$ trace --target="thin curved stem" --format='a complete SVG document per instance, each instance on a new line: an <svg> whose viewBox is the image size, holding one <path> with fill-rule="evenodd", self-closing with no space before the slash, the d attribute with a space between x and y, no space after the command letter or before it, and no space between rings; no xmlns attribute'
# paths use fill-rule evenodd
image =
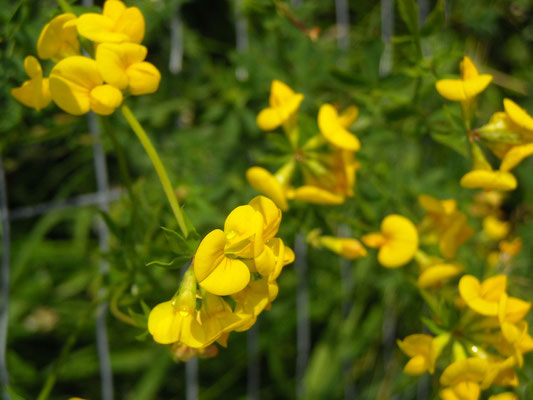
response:
<svg viewBox="0 0 533 400"><path fill-rule="evenodd" d="M143 146L153 165L156 171L172 210L180 228L186 238L188 235L188 230L183 215L182 211L179 205L170 180L158 154L145 131L140 124L130 109L127 105L122 105L121 110L123 115Z"/></svg>

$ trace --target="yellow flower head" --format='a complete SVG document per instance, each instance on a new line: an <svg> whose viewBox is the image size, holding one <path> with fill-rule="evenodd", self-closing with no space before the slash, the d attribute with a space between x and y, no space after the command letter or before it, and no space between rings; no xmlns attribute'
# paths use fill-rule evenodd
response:
<svg viewBox="0 0 533 400"><path fill-rule="evenodd" d="M507 279L506 275L501 274L487 279L481 283L477 278L471 275L466 275L462 277L459 283L459 292L461 297L470 308L480 314L487 316L497 316L500 298L504 294L506 289Z"/></svg>
<svg viewBox="0 0 533 400"><path fill-rule="evenodd" d="M493 215L489 215L483 219L483 231L488 238L495 241L501 240L507 236L511 228L509 222L500 220Z"/></svg>
<svg viewBox="0 0 533 400"><path fill-rule="evenodd" d="M233 330L241 323L241 319L235 315L227 302L221 297L215 295L205 291L202 296L202 307L200 311L200 318L201 326L205 336L205 341L201 347L205 347L212 343L225 333Z"/></svg>
<svg viewBox="0 0 533 400"><path fill-rule="evenodd" d="M435 363L443 348L445 347L449 340L449 334L444 334L435 338L425 334L414 334L407 337L402 341L397 340L397 343L400 348L410 359L403 369L404 373L415 376L420 375L426 372L434 373Z"/></svg>
<svg viewBox="0 0 533 400"><path fill-rule="evenodd" d="M274 80L271 85L271 89L268 108L262 110L257 117L257 124L260 129L267 131L274 130L289 120L297 111L304 97L301 93L296 93L288 86L284 83L278 80Z"/></svg>
<svg viewBox="0 0 533 400"><path fill-rule="evenodd" d="M516 178L510 173L506 171L496 171L484 169L476 169L469 172L462 177L460 183L462 187L473 189L495 190L506 191L514 190L517 186Z"/></svg>
<svg viewBox="0 0 533 400"><path fill-rule="evenodd" d="M69 13L65 13L57 16L50 21L43 29L40 34L37 45L37 50L39 58L44 59L52 59L58 61L69 56L78 55L80 52L80 45L78 39L76 26L72 23L77 17L73 14Z"/></svg>
<svg viewBox="0 0 533 400"><path fill-rule="evenodd" d="M50 75L50 90L53 100L60 108L69 113L75 115L81 115L86 113L91 110L98 114L105 115L111 114L122 102L123 97L121 91L112 85L104 84L103 79L99 71L96 61L86 57L80 56L73 56L64 59L54 66Z"/></svg>
<svg viewBox="0 0 533 400"><path fill-rule="evenodd" d="M365 235L362 239L364 244L370 247L379 247L378 258L378 262L383 266L389 268L396 268L407 264L414 256L418 248L418 233L416 228L410 220L400 215L393 214L386 217L381 224L381 232Z"/></svg>
<svg viewBox="0 0 533 400"><path fill-rule="evenodd" d="M254 324L258 316L263 310L267 309L272 301L277 297L278 291L278 287L276 281L270 281L266 278L262 278L257 280L252 280L248 286L243 290L231 296L236 300L235 313L241 320L241 324L234 330L238 332L247 330Z"/></svg>
<svg viewBox="0 0 533 400"><path fill-rule="evenodd" d="M340 116L335 108L329 104L325 104L320 107L318 118L318 124L321 132L328 142L338 148L352 151L356 151L360 149L360 143L357 137L348 131L347 128L356 120L358 113L358 108L354 106L347 108Z"/></svg>
<svg viewBox="0 0 533 400"><path fill-rule="evenodd" d="M463 268L459 265L446 263L448 264L439 263L430 266L424 269L420 275L417 281L417 286L420 288L425 288L429 287L442 285L445 280L452 278L458 275L463 272Z"/></svg>
<svg viewBox="0 0 533 400"><path fill-rule="evenodd" d="M533 143L529 143L527 144L514 146L504 155L500 166L500 170L506 172L510 171L514 168L524 159L532 155L533 153Z"/></svg>
<svg viewBox="0 0 533 400"><path fill-rule="evenodd" d="M79 34L84 37L97 43L121 43L126 42L141 43L144 37L145 29L145 20L140 10L136 7L126 7L122 1L114 0L107 0L104 5L102 14L90 13L82 14L78 19L76 23Z"/></svg>
<svg viewBox="0 0 533 400"><path fill-rule="evenodd" d="M464 56L463 60L460 65L461 73L461 79L447 79L439 80L436 84L436 88L440 95L449 100L463 102L469 101L474 98L480 93L489 85L493 78L491 75L485 74L479 74L475 66L467 56Z"/></svg>
<svg viewBox="0 0 533 400"><path fill-rule="evenodd" d="M439 393L444 400L478 400L480 393L480 383L484 378L487 373L489 368L489 364L487 360L479 357L474 357L456 361L446 368L440 378L440 383L444 386L450 386Z"/></svg>
<svg viewBox="0 0 533 400"><path fill-rule="evenodd" d="M338 254L345 258L352 260L358 258L366 256L367 252L363 245L357 239L349 238L341 238L330 236L321 236L317 239L321 245Z"/></svg>
<svg viewBox="0 0 533 400"><path fill-rule="evenodd" d="M246 173L246 177L251 186L255 189L264 194L274 201L274 202L281 210L286 211L288 210L288 205L286 195L286 190L276 176L272 175L269 171L261 167L254 166L248 169Z"/></svg>
<svg viewBox="0 0 533 400"><path fill-rule="evenodd" d="M156 67L152 64L144 61L147 54L147 47L134 43L103 43L97 46L96 55L96 59L100 73L106 82L122 90L128 89L132 95L140 95L154 93L158 88L161 77L160 73Z"/></svg>
<svg viewBox="0 0 533 400"><path fill-rule="evenodd" d="M516 103L509 99L504 99L504 108L507 115L515 125L527 131L533 132L533 118L528 114L526 110L517 105Z"/></svg>
<svg viewBox="0 0 533 400"><path fill-rule="evenodd" d="M244 260L253 272L257 272L264 277L267 277L270 282L276 280L281 272L282 268L286 265L294 261L294 254L292 250L284 245L283 241L279 238L273 238L266 242L263 252L258 256L251 260Z"/></svg>
<svg viewBox="0 0 533 400"><path fill-rule="evenodd" d="M37 59L32 56L27 56L24 61L24 66L26 73L30 78L30 80L24 82L20 87L11 89L11 93L13 97L26 106L33 108L39 111L50 103L52 98L50 93L49 84L49 78L43 78L42 69Z"/></svg>

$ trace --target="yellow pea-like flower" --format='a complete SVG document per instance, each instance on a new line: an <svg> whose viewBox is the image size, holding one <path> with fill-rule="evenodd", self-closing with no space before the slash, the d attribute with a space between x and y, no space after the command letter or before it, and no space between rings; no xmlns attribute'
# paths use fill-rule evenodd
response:
<svg viewBox="0 0 533 400"><path fill-rule="evenodd" d="M264 196L256 196L249 202L249 206L251 207L262 216L263 220L263 225L262 223L263 231L261 237L265 242L273 239L278 232L282 217L282 213L281 211L272 200Z"/></svg>
<svg viewBox="0 0 533 400"><path fill-rule="evenodd" d="M483 219L483 231L488 238L495 241L501 240L507 236L509 232L511 227L509 222L499 220L496 216L490 215Z"/></svg>
<svg viewBox="0 0 533 400"><path fill-rule="evenodd" d="M121 43L126 42L141 43L144 37L145 29L145 20L140 10L136 7L126 7L122 1L114 0L107 0L104 4L102 14L90 13L81 14L76 23L78 33L82 36L97 43Z"/></svg>
<svg viewBox="0 0 533 400"><path fill-rule="evenodd" d="M140 95L154 93L158 88L161 77L161 75L157 68L152 64L144 61L147 54L147 47L134 43L103 43L97 46L95 58L97 62L99 70L104 80L108 83L122 90L128 89L132 95Z"/></svg>
<svg viewBox="0 0 533 400"><path fill-rule="evenodd" d="M318 119L318 123L320 131L326 140L334 146L338 148L352 151L356 151L360 149L360 142L357 137L348 131L347 129L356 119L358 114L358 110L355 106L347 108L340 116L334 106L327 104L323 104L319 110Z"/></svg>
<svg viewBox="0 0 533 400"><path fill-rule="evenodd" d="M498 312L500 297L505 293L507 281L507 276L502 274L486 279L481 284L477 278L471 275L466 275L462 277L459 283L459 292L461 297L469 307L478 313L487 316L497 316Z"/></svg>
<svg viewBox="0 0 533 400"><path fill-rule="evenodd" d="M286 84L278 80L274 80L271 85L271 88L269 102L269 107L262 110L257 117L257 124L260 129L267 131L273 130L279 127L289 120L297 111L304 97L303 94L296 93Z"/></svg>
<svg viewBox="0 0 533 400"><path fill-rule="evenodd" d="M364 244L370 247L379 247L378 258L378 262L383 266L389 268L395 268L400 267L408 263L414 256L418 248L418 233L416 228L410 220L400 215L393 214L388 216L381 222L381 233L373 233L363 236L362 240Z"/></svg>
<svg viewBox="0 0 533 400"><path fill-rule="evenodd" d="M250 281L250 272L246 264L242 260L227 257L224 252L226 244L226 235L222 230L217 229L205 236L199 246L194 259L194 272L199 285L209 292L221 296L230 295L238 292L244 289Z"/></svg>
<svg viewBox="0 0 533 400"><path fill-rule="evenodd" d="M438 263L430 266L424 269L420 275L417 281L417 286L420 288L424 288L441 285L445 281L458 275L463 272L463 268L459 265L455 264L443 263Z"/></svg>
<svg viewBox="0 0 533 400"><path fill-rule="evenodd" d="M444 400L458 399L456 400L478 400L480 393L480 383L482 382L489 370L489 362L485 359L477 357L472 357L456 361L446 368L440 378L440 383L444 386L450 386L439 393Z"/></svg>
<svg viewBox="0 0 533 400"><path fill-rule="evenodd" d="M11 89L11 93L13 97L26 106L33 108L39 111L50 103L52 99L49 87L49 78L43 78L42 68L41 67L38 60L32 56L27 56L24 61L24 67L27 74L30 78L29 80L24 82L20 87Z"/></svg>
<svg viewBox="0 0 533 400"><path fill-rule="evenodd" d="M528 131L533 131L533 118L528 114L526 110L517 105L516 103L509 99L504 99L503 104L504 102L504 108L506 113L512 121L515 124L519 127L524 129Z"/></svg>
<svg viewBox="0 0 533 400"><path fill-rule="evenodd" d="M403 341L397 339L397 343L399 347L410 359L403 369L404 373L415 376L420 375L426 372L433 374L435 367L435 363L443 348L445 347L449 340L449 334L442 334L435 338L429 335L423 334L414 334L406 337Z"/></svg>
<svg viewBox="0 0 533 400"><path fill-rule="evenodd" d="M221 335L234 329L241 323L241 319L235 315L227 302L221 297L215 295L205 291L202 296L202 307L200 311L200 317L201 325L205 335L205 341L202 345L204 348L218 339Z"/></svg>
<svg viewBox="0 0 533 400"><path fill-rule="evenodd" d="M259 256L251 260L246 260L247 265L249 265L250 269L257 272L264 277L267 277L270 282L271 282L277 279L281 272L282 268L288 264L293 262L295 257L292 249L284 245L283 241L279 238L274 238L266 242L264 250Z"/></svg>
<svg viewBox="0 0 533 400"><path fill-rule="evenodd" d="M105 84L98 68L96 61L86 57L80 56L73 56L61 60L52 70L50 76L50 92L55 103L62 109L68 113L75 115L81 115L86 113L91 110L98 114L105 115L111 114L122 102L123 97L121 91L112 85Z"/></svg>
<svg viewBox="0 0 533 400"><path fill-rule="evenodd" d="M342 238L330 236L319 236L318 241L321 245L338 254L343 257L351 260L366 256L367 252L365 248L359 240L351 238Z"/></svg>
<svg viewBox="0 0 533 400"><path fill-rule="evenodd" d="M288 204L286 194L286 190L278 178L267 170L264 168L255 166L248 169L246 173L246 177L250 185L255 189L272 199L279 208L284 211L288 211Z"/></svg>
<svg viewBox="0 0 533 400"><path fill-rule="evenodd" d="M505 172L509 171L515 167L524 159L532 155L533 153L533 143L528 143L528 144L513 146L503 157L502 162L500 166L500 170Z"/></svg>
<svg viewBox="0 0 533 400"><path fill-rule="evenodd" d="M469 101L474 98L480 93L489 85L493 78L491 75L485 74L479 74L477 69L468 56L464 56L464 57L460 64L461 74L461 79L447 79L439 80L436 84L437 91L444 97L449 100L463 102Z"/></svg>
<svg viewBox="0 0 533 400"><path fill-rule="evenodd" d="M225 221L224 228L225 240L224 253L237 257L244 258L253 258L258 256L264 249L264 240L263 236L264 226L264 217L250 205L244 205L236 208L229 214Z"/></svg>
<svg viewBox="0 0 533 400"><path fill-rule="evenodd" d="M469 172L462 177L460 181L461 186L472 189L494 190L507 191L514 190L517 186L516 178L510 172L498 170L497 171L485 169L476 169Z"/></svg>
<svg viewBox="0 0 533 400"><path fill-rule="evenodd" d="M78 39L78 35L76 27L74 23L77 17L71 13L65 13L57 16L50 21L43 29L40 34L37 44L37 50L39 58L44 59L52 59L58 61L67 57L80 54L80 45Z"/></svg>
<svg viewBox="0 0 533 400"><path fill-rule="evenodd" d="M242 320L240 327L234 329L238 332L248 330L255 322L259 314L270 306L271 302L277 297L278 291L278 284L274 281L270 281L266 278L260 278L262 279L252 280L248 286L243 290L237 293L232 296L236 302L234 313Z"/></svg>

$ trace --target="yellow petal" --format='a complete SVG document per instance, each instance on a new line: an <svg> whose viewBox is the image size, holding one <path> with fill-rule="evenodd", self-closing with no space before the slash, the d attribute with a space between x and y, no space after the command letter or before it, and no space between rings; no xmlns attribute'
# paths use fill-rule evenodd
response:
<svg viewBox="0 0 533 400"><path fill-rule="evenodd" d="M449 100L454 101L465 101L468 99L465 92L464 87L464 81L457 79L443 79L436 82L436 88L440 95Z"/></svg>
<svg viewBox="0 0 533 400"><path fill-rule="evenodd" d="M528 144L522 145L512 147L505 155L500 166L500 171L510 171L520 163L524 158L528 157L533 154L533 142Z"/></svg>
<svg viewBox="0 0 533 400"><path fill-rule="evenodd" d="M290 100L296 93L286 84L281 81L277 80L273 80L271 84L269 103L271 107L278 107Z"/></svg>
<svg viewBox="0 0 533 400"><path fill-rule="evenodd" d="M156 342L163 344L168 344L173 343L179 340L182 320L180 315L171 304L171 300L160 304L159 304L151 310L148 320L148 329Z"/></svg>
<svg viewBox="0 0 533 400"><path fill-rule="evenodd" d="M52 101L49 86L49 78L37 78L25 82L20 87L11 89L11 93L13 97L23 104L28 107L34 108L38 111L47 106Z"/></svg>
<svg viewBox="0 0 533 400"><path fill-rule="evenodd" d="M516 104L516 103L509 99L504 99L504 108L506 112L509 117L514 123L520 127L533 132L533 118L522 108Z"/></svg>
<svg viewBox="0 0 533 400"><path fill-rule="evenodd" d="M351 238L340 238L329 236L322 236L319 238L320 244L321 244L329 249L345 258L352 260L358 258L363 257L367 255L367 251L359 241L355 239Z"/></svg>
<svg viewBox="0 0 533 400"><path fill-rule="evenodd" d="M339 148L352 151L356 151L360 149L360 143L356 136L347 131L340 122L338 114L335 108L329 104L325 104L320 107L318 118L318 124L321 132L328 142Z"/></svg>
<svg viewBox="0 0 533 400"><path fill-rule="evenodd" d="M260 213L263 218L263 232L262 237L265 242L273 238L277 233L281 222L282 216L281 211L272 200L264 196L256 196L248 203L256 212Z"/></svg>
<svg viewBox="0 0 533 400"><path fill-rule="evenodd" d="M488 370L489 365L487 360L476 357L472 357L456 361L446 368L440 378L440 383L445 386L450 386L455 385L462 381L481 382Z"/></svg>
<svg viewBox="0 0 533 400"><path fill-rule="evenodd" d="M264 229L264 217L250 205L244 205L236 208L229 214L225 221L224 230L226 241L224 248L224 253L243 258L252 258L256 257L263 251L264 245L263 231Z"/></svg>
<svg viewBox="0 0 533 400"><path fill-rule="evenodd" d="M466 80L474 78L478 76L478 71L477 69L471 60L468 56L464 56L464 57L460 64L460 68L463 81L464 80Z"/></svg>
<svg viewBox="0 0 533 400"><path fill-rule="evenodd" d="M119 43L128 41L128 37L125 33L113 31L114 21L109 18L99 14L93 13L85 13L79 17L76 25L79 34L84 37L97 43L103 43L107 42L112 43Z"/></svg>
<svg viewBox="0 0 533 400"><path fill-rule="evenodd" d="M282 125L283 121L276 108L264 108L257 116L256 123L260 129L267 131L273 130L277 128Z"/></svg>
<svg viewBox="0 0 533 400"><path fill-rule="evenodd" d="M127 74L129 81L129 90L132 95L141 95L154 93L158 89L161 77L159 70L152 64L147 62L135 63L127 69Z"/></svg>
<svg viewBox="0 0 533 400"><path fill-rule="evenodd" d="M503 239L507 236L511 228L509 222L500 220L493 215L489 215L483 219L483 230L489 239L496 241Z"/></svg>
<svg viewBox="0 0 533 400"><path fill-rule="evenodd" d="M24 61L24 65L25 71L28 76L33 79L36 78L42 78L43 75L41 66L39 62L35 57L31 56L27 56Z"/></svg>
<svg viewBox="0 0 533 400"><path fill-rule="evenodd" d="M246 177L251 186L258 191L263 193L274 201L274 202L282 211L287 211L288 207L285 191L279 181L267 170L261 167L252 167L246 171Z"/></svg>
<svg viewBox="0 0 533 400"><path fill-rule="evenodd" d="M123 33L127 35L129 41L135 43L141 43L144 37L145 31L145 21L143 16L140 10L136 7L128 7L116 22L113 30Z"/></svg>
<svg viewBox="0 0 533 400"><path fill-rule="evenodd" d="M350 106L343 110L338 119L339 124L345 128L346 128L350 127L355 121L358 117L359 111L358 107L354 106Z"/></svg>
<svg viewBox="0 0 533 400"><path fill-rule="evenodd" d="M429 287L434 285L441 284L443 281L458 275L463 271L463 268L457 265L453 264L437 264L429 267L421 273L418 279L417 283L418 287L423 288Z"/></svg>
<svg viewBox="0 0 533 400"><path fill-rule="evenodd" d="M91 90L90 94L91 100L91 109L96 113L102 115L108 115L112 114L117 107L119 107L122 102L123 97L121 91L115 87L111 85L100 85Z"/></svg>
<svg viewBox="0 0 533 400"><path fill-rule="evenodd" d="M291 194L292 198L314 204L323 205L338 205L344 203L344 196L339 195L320 188L315 186L305 185L295 189Z"/></svg>
<svg viewBox="0 0 533 400"><path fill-rule="evenodd" d="M493 79L491 75L483 74L464 81L464 90L466 98L469 99L473 98L483 91L490 83Z"/></svg>
<svg viewBox="0 0 533 400"><path fill-rule="evenodd" d="M476 170L472 170L463 176L460 182L461 186L472 189L499 190L505 191L514 190L517 185L516 179L511 173L504 171Z"/></svg>
<svg viewBox="0 0 533 400"><path fill-rule="evenodd" d="M400 348L406 355L410 357L414 357L417 355L424 355L429 357L433 337L425 334L414 334L408 336L402 341L398 340L397 343Z"/></svg>
<svg viewBox="0 0 533 400"><path fill-rule="evenodd" d="M487 279L481 285L478 279L471 275L464 275L459 282L459 291L462 299L466 302L469 307L480 314L487 316L498 316L499 301L500 297L505 290L506 284L506 275L500 275Z"/></svg>
<svg viewBox="0 0 533 400"><path fill-rule="evenodd" d="M487 399L490 400L519 400L518 396L515 394L511 392L506 392L491 396Z"/></svg>
<svg viewBox="0 0 533 400"><path fill-rule="evenodd" d="M427 359L420 355L417 355L409 360L405 366L403 372L408 375L417 376L422 374L428 371Z"/></svg>
<svg viewBox="0 0 533 400"><path fill-rule="evenodd" d="M381 228L382 235L386 238L386 242L381 246L378 255L378 260L381 265L390 268L396 268L404 265L412 259L418 247L418 232L412 222L403 216L393 214L388 216L382 221Z"/></svg>
<svg viewBox="0 0 533 400"><path fill-rule="evenodd" d="M129 43L118 44L114 43L103 43L97 46L96 54L95 58L97 62L99 70L104 80L108 83L120 89L127 89L129 81L126 71L132 64L142 62L146 56L147 52L146 47L137 44Z"/></svg>
<svg viewBox="0 0 533 400"><path fill-rule="evenodd" d="M50 21L43 29L40 34L37 45L37 50L38 54L41 59L62 59L70 56L79 54L80 45L77 36L77 31L76 26L72 23L77 17L71 13L65 13L57 16ZM70 24L66 24L70 21Z"/></svg>

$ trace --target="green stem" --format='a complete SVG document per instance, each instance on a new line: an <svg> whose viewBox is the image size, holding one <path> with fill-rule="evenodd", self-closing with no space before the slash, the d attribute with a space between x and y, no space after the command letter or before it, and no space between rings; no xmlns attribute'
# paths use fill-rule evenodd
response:
<svg viewBox="0 0 533 400"><path fill-rule="evenodd" d="M72 9L69 3L65 0L57 0L57 2L60 7L64 13L72 13Z"/></svg>
<svg viewBox="0 0 533 400"><path fill-rule="evenodd" d="M167 173L160 159L158 154L145 131L140 124L130 109L127 105L122 105L121 110L123 115L143 146L153 165L156 171L172 210L180 228L185 237L188 237L188 232L183 215Z"/></svg>

